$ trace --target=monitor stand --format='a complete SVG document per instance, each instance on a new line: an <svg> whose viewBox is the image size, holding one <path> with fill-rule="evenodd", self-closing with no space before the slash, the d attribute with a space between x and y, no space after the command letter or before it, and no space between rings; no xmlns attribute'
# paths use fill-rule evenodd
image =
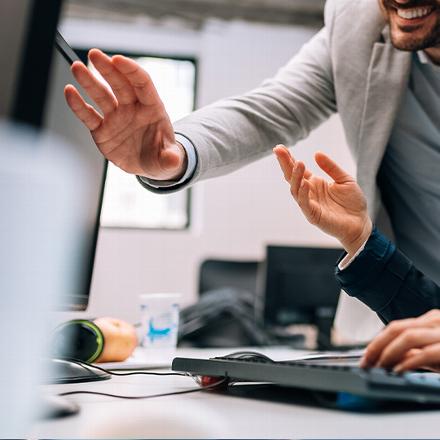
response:
<svg viewBox="0 0 440 440"><path fill-rule="evenodd" d="M45 382L53 384L62 384L79 383L96 381L107 380L111 378L110 374L102 371L90 365L83 364L72 361L60 359L49 359L48 364L45 370L48 372Z"/></svg>

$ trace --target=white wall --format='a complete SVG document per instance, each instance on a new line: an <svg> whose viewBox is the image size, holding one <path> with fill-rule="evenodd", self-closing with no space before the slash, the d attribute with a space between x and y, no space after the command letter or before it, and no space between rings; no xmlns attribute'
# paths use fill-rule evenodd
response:
<svg viewBox="0 0 440 440"><path fill-rule="evenodd" d="M321 246L333 246L337 243L307 224L292 201L275 160L272 156L228 176L197 184L193 191L193 224L190 231L171 232L116 230L102 230L100 237L90 306L87 315L109 314L130 320L137 320L137 294L150 292L183 292L185 304L196 300L197 268L202 260L208 257L219 257L239 259L263 259L267 243ZM70 19L63 24L63 33L70 44L77 47L99 47L103 49L138 51L152 54L187 55L196 56L199 60L199 74L198 105L202 106L220 98L245 91L257 85L265 78L270 76L296 52L316 32L307 28L270 26L252 24L211 22L202 31L192 31L169 26L160 28L144 23L130 24L116 23L84 22ZM313 151L320 149L333 155L349 172L354 172L354 165L348 152L338 117L334 117L305 140L294 147L295 154L312 166Z"/></svg>

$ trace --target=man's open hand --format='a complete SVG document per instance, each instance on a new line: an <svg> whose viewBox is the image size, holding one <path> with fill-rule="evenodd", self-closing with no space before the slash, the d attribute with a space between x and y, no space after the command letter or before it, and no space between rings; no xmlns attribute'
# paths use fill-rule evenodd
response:
<svg viewBox="0 0 440 440"><path fill-rule="evenodd" d="M338 239L349 254L356 252L371 234L372 224L367 212L367 205L364 195L354 179L343 170L332 160L323 153L316 153L315 159L320 168L334 180L328 183L325 179L314 175L306 169L303 162L295 160L286 147L279 145L274 150L286 180L290 185L291 193L309 222L322 230Z"/></svg>
<svg viewBox="0 0 440 440"><path fill-rule="evenodd" d="M68 84L65 89L65 97L71 109L90 131L97 146L105 157L126 172L160 180L177 179L184 174L186 166L186 155L182 146L176 142L172 125L161 100L149 75L133 60L119 55L110 58L98 49L92 49L89 53L90 60L110 86L109 88L97 79L82 62L75 62L72 67L73 75L84 90L97 105L102 114L86 103L76 88Z"/></svg>

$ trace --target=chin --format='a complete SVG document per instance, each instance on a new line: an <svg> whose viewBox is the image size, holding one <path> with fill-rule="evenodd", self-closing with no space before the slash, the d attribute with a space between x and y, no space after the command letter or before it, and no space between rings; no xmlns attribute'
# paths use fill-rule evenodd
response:
<svg viewBox="0 0 440 440"><path fill-rule="evenodd" d="M423 44L423 41L419 41L414 39L415 38L409 38L394 36L392 34L392 43L395 48L404 51L417 51L422 50L427 48L428 47Z"/></svg>
<svg viewBox="0 0 440 440"><path fill-rule="evenodd" d="M420 31L406 32L398 28L391 31L391 37L392 43L394 47L400 50L407 51L417 51L426 49L430 47L436 46L438 43L438 37L435 32L432 31L426 32L421 29Z"/></svg>

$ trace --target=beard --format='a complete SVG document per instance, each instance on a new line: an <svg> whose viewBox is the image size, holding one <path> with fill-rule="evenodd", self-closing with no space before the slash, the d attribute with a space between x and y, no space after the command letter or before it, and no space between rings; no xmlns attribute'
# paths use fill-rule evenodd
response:
<svg viewBox="0 0 440 440"><path fill-rule="evenodd" d="M397 3L393 0L380 0L382 6L384 10L386 18L390 27L392 44L398 49L406 51L416 51L438 46L440 45L440 2L437 0L410 0L408 3L402 4ZM396 9L410 9L420 7L430 7L434 10L429 14L434 16L435 20L433 20L430 26L421 24L420 26L410 25L405 26L397 24Z"/></svg>

